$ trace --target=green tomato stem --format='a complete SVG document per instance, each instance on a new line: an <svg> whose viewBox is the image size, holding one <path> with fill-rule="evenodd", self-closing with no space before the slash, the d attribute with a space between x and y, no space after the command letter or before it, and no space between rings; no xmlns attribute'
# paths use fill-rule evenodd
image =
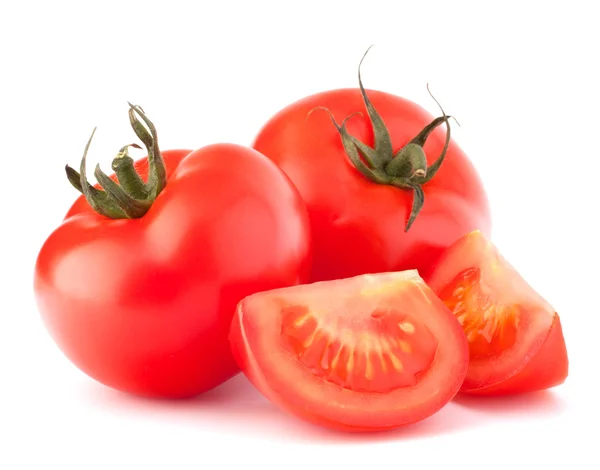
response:
<svg viewBox="0 0 600 470"><path fill-rule="evenodd" d="M133 130L146 147L148 154L148 180L145 184L135 168L133 159L129 156L128 147L142 148L136 144L131 144L122 148L112 162L112 167L120 184L116 183L97 166L95 170L95 176L102 189L95 188L88 182L86 174L86 164L87 154L96 129L92 133L88 141L81 161L79 173L68 165L65 168L68 180L83 195L94 211L106 217L114 219L130 218L139 218L146 214L152 204L167 184L166 169L158 144L156 129L152 122L147 118L142 109L129 103L129 117Z"/></svg>
<svg viewBox="0 0 600 470"><path fill-rule="evenodd" d="M405 231L409 230L424 205L424 194L422 186L430 181L438 171L446 155L451 137L451 129L449 123L450 116L446 115L443 109L430 93L442 112L442 116L435 118L424 129L394 155L390 134L382 118L370 100L363 86L360 69L368 50L359 62L358 73L359 87L373 131L374 143L373 149L349 134L346 124L349 119L360 112L352 113L339 126L330 111L325 108L315 108L325 110L339 133L347 156L362 175L375 183L394 186L400 189L413 191L412 209L405 226ZM433 130L442 124L446 125L447 132L444 146L439 156L433 164L428 167L424 147L427 140Z"/></svg>

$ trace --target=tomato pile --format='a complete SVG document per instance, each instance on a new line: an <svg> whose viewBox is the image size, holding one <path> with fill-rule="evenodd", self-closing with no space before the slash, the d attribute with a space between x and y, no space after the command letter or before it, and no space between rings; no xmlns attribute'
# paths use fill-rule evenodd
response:
<svg viewBox="0 0 600 470"><path fill-rule="evenodd" d="M568 375L568 358L559 316L498 251L491 240L491 220L486 191L472 163L451 137L451 118L442 109L436 118L408 99L363 88L359 67L359 88L327 91L303 98L278 112L261 128L251 146L218 143L197 149L159 149L157 128L140 107L131 104L128 113L132 129L147 150L147 156L134 162L126 145L115 155L110 176L95 166L96 185L89 184L86 165L89 139L78 171L66 166L67 179L81 194L40 249L35 268L34 289L42 319L54 341L71 362L95 380L120 391L159 398L185 398L206 392L241 372L273 403L310 423L348 431L370 431L395 428L433 416L459 393L483 395L515 394L543 390L563 383Z"/></svg>

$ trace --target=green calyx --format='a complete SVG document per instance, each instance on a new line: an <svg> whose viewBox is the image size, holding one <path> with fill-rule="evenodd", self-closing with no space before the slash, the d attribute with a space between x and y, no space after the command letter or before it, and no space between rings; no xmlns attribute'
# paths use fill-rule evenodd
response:
<svg viewBox="0 0 600 470"><path fill-rule="evenodd" d="M345 151L354 166L367 178L374 183L393 186L405 190L409 190L413 192L412 210L405 227L405 232L409 230L424 204L424 193L422 187L434 177L444 160L451 138L449 120L452 116L447 116L442 108L433 96L443 115L435 119L428 125L415 137L398 151L394 153L389 132L385 124L368 97L362 84L360 68L368 50L360 61L358 72L358 77L361 94L372 126L374 138L374 148L370 147L349 134L346 127L348 120L355 115L360 113L354 113L344 119L340 126L335 120L330 111L325 108L318 108L326 111L340 134ZM440 154L434 163L428 167L426 157L423 147L431 132L441 124L445 124L447 129L445 144Z"/></svg>
<svg viewBox="0 0 600 470"><path fill-rule="evenodd" d="M158 146L156 129L140 107L129 103L129 118L132 128L145 147L148 153L148 182L144 182L134 167L134 161L129 155L129 147L142 148L136 144L132 144L122 147L112 162L112 168L117 178L118 183L105 174L97 164L94 174L102 189L97 188L88 183L86 173L86 157L96 129L92 133L86 145L78 172L66 164L65 170L69 181L78 191L82 193L92 208L99 214L114 219L130 219L142 217L149 209L156 198L167 184L166 171L163 159Z"/></svg>

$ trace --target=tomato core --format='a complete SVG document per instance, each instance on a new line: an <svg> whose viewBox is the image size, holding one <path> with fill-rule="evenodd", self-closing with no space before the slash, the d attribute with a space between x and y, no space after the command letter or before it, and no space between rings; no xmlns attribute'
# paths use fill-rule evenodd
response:
<svg viewBox="0 0 600 470"><path fill-rule="evenodd" d="M441 290L440 298L453 313L462 326L465 332L469 346L470 358L477 358L494 356L514 346L517 338L517 329L519 320L520 308L515 304L502 304L492 297L491 287L482 278L480 268L470 268L461 272Z"/></svg>
<svg viewBox="0 0 600 470"><path fill-rule="evenodd" d="M427 327L414 321L406 314L390 308L377 308L367 315L333 311L323 312L312 310L305 306L292 305L281 308L280 340L283 347L298 359L300 364L308 369L315 376L349 390L361 392L386 393L399 388L416 385L420 376L432 365L439 342Z"/></svg>

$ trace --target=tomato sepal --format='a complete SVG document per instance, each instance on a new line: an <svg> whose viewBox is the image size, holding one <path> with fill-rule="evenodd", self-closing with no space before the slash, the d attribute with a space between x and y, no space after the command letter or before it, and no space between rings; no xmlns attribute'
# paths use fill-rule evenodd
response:
<svg viewBox="0 0 600 470"><path fill-rule="evenodd" d="M132 144L122 147L112 162L112 168L115 172L119 184L102 171L99 164L95 166L94 174L102 188L95 187L88 183L86 172L86 159L96 128L92 132L84 150L79 173L67 164L65 170L68 180L75 189L82 193L92 209L101 215L113 219L131 219L143 217L161 192L167 184L167 170L159 148L156 128L140 107L129 103L129 120L134 131L146 147L148 154L148 171L147 182L144 182L136 170L133 159L128 155L128 147L142 148L136 144ZM150 131L146 129L136 115L140 117Z"/></svg>
<svg viewBox="0 0 600 470"><path fill-rule="evenodd" d="M394 186L400 189L413 191L412 209L405 227L407 233L424 205L424 194L422 186L430 181L436 174L445 158L451 139L451 129L449 123L451 116L447 116L439 103L434 99L440 108L443 116L436 118L421 130L417 136L412 139L394 155L390 133L382 118L370 100L363 85L361 75L361 66L370 48L363 55L359 64L358 73L359 89L368 114L374 137L374 144L373 148L348 133L346 124L351 117L360 113L354 113L348 116L339 125L328 108L318 107L312 110L309 115L316 109L322 109L328 113L331 120L340 135L344 149L348 158L360 173L369 180L377 184ZM447 128L445 143L438 158L428 167L427 159L423 148L429 136L437 127L445 122Z"/></svg>

